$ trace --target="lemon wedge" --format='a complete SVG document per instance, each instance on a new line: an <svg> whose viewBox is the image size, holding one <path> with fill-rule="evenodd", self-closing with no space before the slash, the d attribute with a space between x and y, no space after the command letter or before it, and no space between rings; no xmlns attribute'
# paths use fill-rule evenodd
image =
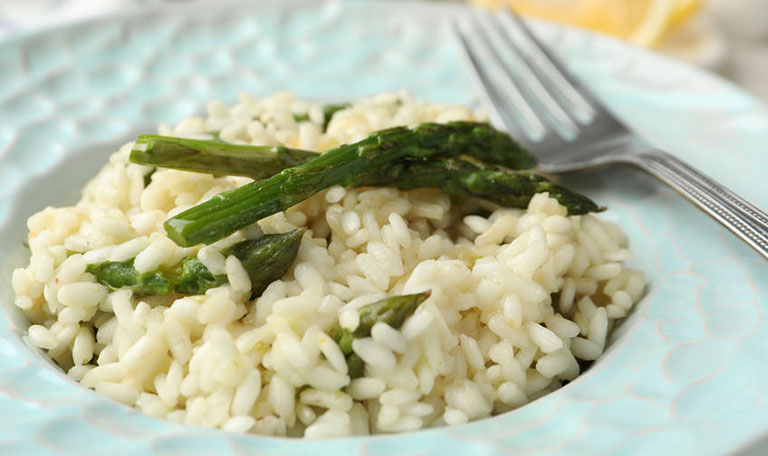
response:
<svg viewBox="0 0 768 456"><path fill-rule="evenodd" d="M620 37L636 44L647 46L656 46L667 33L685 23L701 6L702 0L470 0L470 3L484 7L496 8L506 5L510 6L520 14L534 16L554 21L576 25Z"/></svg>
<svg viewBox="0 0 768 456"><path fill-rule="evenodd" d="M695 13L699 10L702 5L702 0L676 0L672 16L669 23L673 26L677 26L683 23Z"/></svg>

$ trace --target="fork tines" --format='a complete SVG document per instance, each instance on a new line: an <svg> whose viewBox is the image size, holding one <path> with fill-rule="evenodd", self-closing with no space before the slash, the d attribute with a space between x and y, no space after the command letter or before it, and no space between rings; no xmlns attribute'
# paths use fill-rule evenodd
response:
<svg viewBox="0 0 768 456"><path fill-rule="evenodd" d="M569 74L562 63L541 44L521 19L508 9L503 9L496 13L477 11L466 17L453 22L453 30L478 83L486 97L485 101L493 110L492 115L514 135L519 138L527 137L535 143L555 135L547 134L553 131L566 140L572 139L579 131L578 124L590 124L599 109L597 103L585 92L585 88Z"/></svg>

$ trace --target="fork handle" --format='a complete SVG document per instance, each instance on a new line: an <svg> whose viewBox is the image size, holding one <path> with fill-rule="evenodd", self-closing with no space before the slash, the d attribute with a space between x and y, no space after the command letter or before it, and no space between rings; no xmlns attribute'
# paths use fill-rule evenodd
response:
<svg viewBox="0 0 768 456"><path fill-rule="evenodd" d="M641 168L655 176L688 198L703 210L717 220L765 257L768 258L768 215L731 191L696 169L664 151L654 149L624 157L628 162Z"/></svg>

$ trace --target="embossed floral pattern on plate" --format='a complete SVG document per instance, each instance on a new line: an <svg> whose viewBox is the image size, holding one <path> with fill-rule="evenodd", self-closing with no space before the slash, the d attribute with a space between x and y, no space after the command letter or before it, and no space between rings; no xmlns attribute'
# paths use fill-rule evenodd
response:
<svg viewBox="0 0 768 456"><path fill-rule="evenodd" d="M494 454L498 453L601 454L720 454L746 444L768 430L768 369L761 364L768 356L768 325L762 316L768 306L768 264L734 237L668 189L637 171L617 168L566 177L567 182L612 208L605 216L622 224L638 254L631 263L649 274L649 294L619 331L604 358L577 381L514 412L466 425L402 435L314 442L240 435L181 426L151 419L75 385L23 342L24 320L13 310L10 272L25 261L25 218L47 205L73 204L79 188L101 166L115 146L137 132L201 111L208 97L232 102L240 89L258 95L288 89L317 100L342 100L365 94L408 87L417 97L451 103L475 103L462 67L439 18L464 11L459 5L290 1L277 4L266 2L215 6L169 5L148 13L102 19L0 43L0 249L0 301L8 312L0 317L0 454L319 454ZM768 111L755 100L718 79L682 65L595 35L536 23L536 29L618 114L650 139L712 175L764 208L768 206L768 187L763 183L768 169Z"/></svg>

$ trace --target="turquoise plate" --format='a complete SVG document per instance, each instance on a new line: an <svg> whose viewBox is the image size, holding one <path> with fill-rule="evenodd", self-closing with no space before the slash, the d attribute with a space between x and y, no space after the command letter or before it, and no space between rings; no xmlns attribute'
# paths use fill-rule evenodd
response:
<svg viewBox="0 0 768 456"><path fill-rule="evenodd" d="M39 352L24 343L25 321L13 307L10 271L28 261L23 245L26 218L47 205L74 204L80 187L100 168L116 145L160 122L171 122L200 111L209 97L234 102L237 90L260 95L287 89L317 100L344 100L361 95L407 87L418 97L443 102L474 104L470 86L442 19L465 10L458 4L273 2L175 5L147 12L106 18L0 42L0 252L0 300L7 313L0 314L0 454L51 455L182 454L186 456L264 454L334 456L345 454L377 455L478 454L720 454L748 446L768 430L768 263L707 216L650 177L632 169L614 168L569 176L566 182L611 207L605 216L624 226L637 253L631 264L645 271L649 281L648 295L619 330L605 356L579 380L516 411L465 425L400 435L313 442L232 434L157 421L78 386L52 367ZM753 98L713 76L607 38L537 23L536 29L621 117L653 142L701 168L763 208L768 207L768 110Z"/></svg>

